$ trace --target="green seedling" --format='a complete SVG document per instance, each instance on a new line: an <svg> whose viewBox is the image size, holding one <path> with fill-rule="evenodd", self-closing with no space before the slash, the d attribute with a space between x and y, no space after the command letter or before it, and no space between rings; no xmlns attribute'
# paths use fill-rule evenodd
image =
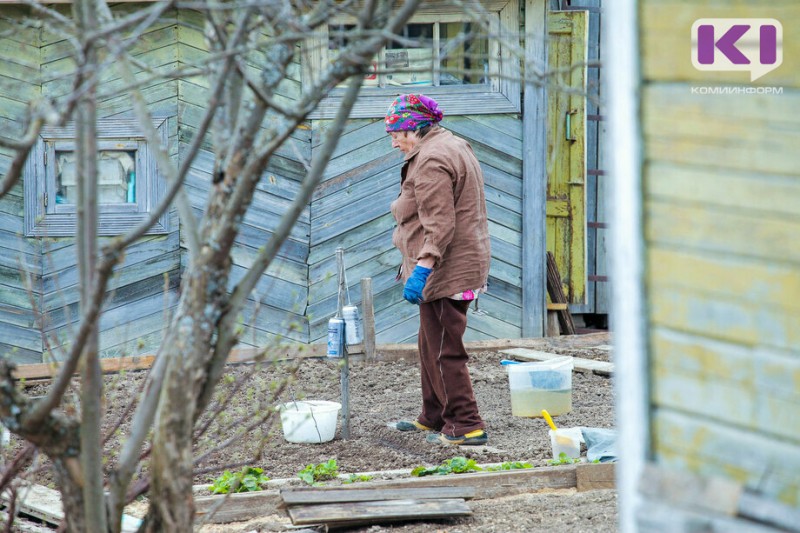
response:
<svg viewBox="0 0 800 533"><path fill-rule="evenodd" d="M349 478L342 481L345 484L361 482L366 482L372 480L374 476L368 475L350 474Z"/></svg>
<svg viewBox="0 0 800 533"><path fill-rule="evenodd" d="M485 470L490 471L504 471L520 469L526 469L533 468L533 464L526 462L522 462L517 461L513 462L505 462L500 465L491 466L486 468Z"/></svg>
<svg viewBox="0 0 800 533"><path fill-rule="evenodd" d="M580 458L569 458L565 452L560 452L558 459L549 460L548 463L553 466L562 465L574 464L582 462Z"/></svg>
<svg viewBox="0 0 800 533"><path fill-rule="evenodd" d="M301 480L310 485L317 485L322 481L334 479L338 474L338 467L336 459L331 459L323 463L317 464L309 464L297 474Z"/></svg>
<svg viewBox="0 0 800 533"><path fill-rule="evenodd" d="M430 467L418 466L412 470L411 475L417 477L421 477L429 475L445 475L453 473L464 473L474 471L482 471L483 469L472 459L468 459L464 457L456 457L452 459L446 460L440 465L436 467Z"/></svg>
<svg viewBox="0 0 800 533"><path fill-rule="evenodd" d="M235 487L234 493L245 492L262 490L262 485L264 485L270 478L263 474L263 468L247 467L240 472L234 474L226 470L221 476L217 478L209 488L210 491L215 494L227 494Z"/></svg>

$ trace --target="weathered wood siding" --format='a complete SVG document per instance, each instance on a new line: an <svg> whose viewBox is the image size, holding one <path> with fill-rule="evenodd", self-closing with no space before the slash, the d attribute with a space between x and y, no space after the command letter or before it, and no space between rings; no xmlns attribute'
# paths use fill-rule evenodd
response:
<svg viewBox="0 0 800 533"><path fill-rule="evenodd" d="M344 247L351 301L361 303L360 278L372 277L377 338L377 342L414 342L418 326L418 309L402 299L402 285L395 280L401 257L390 241L395 222L388 208L399 193L402 153L392 148L382 120L352 120L348 124L320 186L312 199L309 268L309 309L311 342L319 342L325 336L328 318L335 313L337 297L335 251L338 246ZM521 311L521 180L522 126L518 117L509 115L482 115L478 116L447 116L441 125L470 142L482 166L485 182L492 251L489 285L489 292L481 297L478 312L469 311L467 340L520 337ZM330 121L313 121L313 146L319 146Z"/></svg>
<svg viewBox="0 0 800 533"><path fill-rule="evenodd" d="M732 479L789 505L800 506L800 250L796 244L800 228L800 182L796 176L800 167L800 119L795 111L800 105L800 41L784 37L783 65L752 84L746 72L700 72L690 62L690 29L696 18L774 18L782 22L785 36L794 35L800 22L800 7L795 0L737 2L648 0L642 2L640 35L643 71L641 101L644 141L644 207L652 415L653 452L656 462L668 467ZM692 87L714 87L721 84L739 87L780 87L784 94L693 94Z"/></svg>
<svg viewBox="0 0 800 533"><path fill-rule="evenodd" d="M180 272L179 228L175 220L170 234L142 238L127 251L123 263L116 268L100 325L100 348L102 356L121 356L155 351L161 341L164 324L176 303ZM44 346L56 359L61 357L58 347L68 342L77 325L79 292L75 242L73 238L42 239L41 271L42 275L41 292L45 331L49 345ZM178 67L177 48L178 28L173 10L151 27L134 45L133 54L141 62L156 70L169 71ZM72 50L70 43L55 35L43 32L40 51L42 90L44 96L57 97L70 91L74 64L70 57ZM169 154L177 158L177 81L159 80L141 88L141 92L153 114L168 118ZM126 117L132 114L130 97L117 94L124 83L113 70L103 75L98 91L98 118ZM136 6L126 5L115 9L116 14L132 10ZM146 78L148 74L137 71L137 77Z"/></svg>
<svg viewBox="0 0 800 533"><path fill-rule="evenodd" d="M241 341L244 345L263 346L280 339L306 343L309 335L306 314L308 288L309 210L305 210L284 245L246 304L241 323L243 330ZM233 265L230 282L231 287L241 279L256 257L260 247L265 245L298 191L306 169L303 162L310 159L310 127L302 127L292 135L291 140L277 151L257 189L232 252ZM177 90L180 158L184 154L208 105L206 79L180 80ZM207 56L204 40L204 21L199 11L181 10L179 18L177 49L179 65L199 65ZM186 189L195 213L200 217L205 206L214 166L214 155L207 144L192 165ZM300 92L300 64L294 64L289 78L281 83L276 98L297 99ZM248 66L256 78L261 70L271 68L262 52L257 51L250 56Z"/></svg>
<svg viewBox="0 0 800 533"><path fill-rule="evenodd" d="M606 174L604 156L605 128L604 104L598 97L601 93L601 60L603 56L600 43L602 10L602 0L573 0L563 9L588 11L588 62L586 77L586 223L586 234L587 300L585 304L570 304L571 313L605 314L609 313L609 292L606 249L607 234L606 193L608 176Z"/></svg>
<svg viewBox="0 0 800 533"><path fill-rule="evenodd" d="M37 328L37 316L33 309L40 305L41 265L40 243L24 238L23 211L24 202L22 185L20 182L12 191L0 200L0 354L6 354L20 362L38 362L41 357L42 338ZM0 129L7 135L22 134L23 126L19 118L25 115L26 101L42 92L39 80L39 39L37 30L29 29L24 31L12 30L13 26L7 19L26 15L29 10L23 6L6 7L0 15ZM0 175L5 175L12 161L10 151L0 147Z"/></svg>

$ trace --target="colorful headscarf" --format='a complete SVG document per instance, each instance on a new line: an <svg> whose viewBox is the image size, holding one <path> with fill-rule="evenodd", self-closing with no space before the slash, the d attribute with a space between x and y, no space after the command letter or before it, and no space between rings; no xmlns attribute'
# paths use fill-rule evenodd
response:
<svg viewBox="0 0 800 533"><path fill-rule="evenodd" d="M406 94L397 97L392 103L387 112L385 123L387 132L398 131L414 131L442 120L443 114L435 100L424 95Z"/></svg>

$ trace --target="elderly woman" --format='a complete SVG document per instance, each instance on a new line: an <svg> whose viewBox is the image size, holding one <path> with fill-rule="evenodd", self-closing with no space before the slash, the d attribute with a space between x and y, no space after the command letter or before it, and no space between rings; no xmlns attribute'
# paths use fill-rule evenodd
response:
<svg viewBox="0 0 800 533"><path fill-rule="evenodd" d="M434 100L423 95L407 94L395 98L387 113L384 124L392 139L392 147L406 153L401 173L401 193L391 205L391 211L397 223L392 240L403 256L400 274L405 284L403 295L408 302L420 305L420 322L418 340L421 368L422 409L416 420L396 422L395 427L402 431L432 431L425 439L429 442L450 445L481 445L488 441L485 425L479 414L467 365L468 357L463 341L470 302L486 291L490 258L490 244L482 172L470 145L438 125L444 115Z"/></svg>

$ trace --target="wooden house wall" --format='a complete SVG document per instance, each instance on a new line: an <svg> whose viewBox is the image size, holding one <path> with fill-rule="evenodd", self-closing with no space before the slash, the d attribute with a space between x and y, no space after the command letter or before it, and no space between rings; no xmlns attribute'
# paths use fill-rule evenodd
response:
<svg viewBox="0 0 800 533"><path fill-rule="evenodd" d="M573 314L609 314L609 293L606 248L607 234L608 230L606 216L606 198L607 180L604 157L605 125L604 107L599 99L601 80L601 32L602 0L574 0L568 2L560 1L551 1L551 8L555 10L584 10L588 12L588 62L586 80L586 178L586 203L587 277L586 304L570 304L570 309Z"/></svg>
<svg viewBox="0 0 800 533"><path fill-rule="evenodd" d="M242 318L243 344L261 346L279 337L298 342L322 342L328 318L335 312L336 292L334 251L343 245L352 301L360 302L360 278L373 277L378 342L414 341L417 328L417 309L402 301L402 288L394 279L400 257L390 242L394 224L388 206L398 193L401 155L392 149L380 120L350 120L322 184L250 300ZM519 115L485 115L477 116L448 116L443 125L472 144L484 170L490 223L492 254L489 293L481 298L478 312L471 309L466 339L515 338L521 335L522 124ZM39 307L44 311L45 330L57 343L67 341L77 318L78 292L74 239L23 239L21 186L0 202L0 215L6 222L0 228L0 247L5 252L0 262L0 327L15 344L18 360L40 361L43 343L34 321ZM155 351L161 337L163 325L175 305L185 251L175 213L170 234L144 238L131 249L115 276L101 326L101 348L105 356ZM295 195L314 147L319 145L329 122L320 120L299 129L273 159L259 186L233 253L232 285L239 280ZM24 105L8 95L39 92L52 97L68 91L70 63L68 42L30 29L0 43L16 60L0 64L3 82L10 78L23 89L2 94L0 117L6 127L21 128ZM135 45L137 58L157 71L168 72L206 58L202 17L192 10L170 11ZM189 145L206 105L207 82L197 79L156 81L142 89L151 110L168 118L169 154L179 162ZM204 207L214 162L210 144L204 144L190 171L186 191L198 218ZM100 118L123 117L131 114L129 98L112 95L122 82L115 75L106 75L100 87ZM281 87L279 98L296 99L301 88L300 64L294 65L293 73ZM19 264L27 265L34 290L29 295L20 277ZM265 64L257 52L249 60L254 73ZM4 15L25 9L4 7ZM8 164L8 154L0 154L0 164ZM132 9L132 5L119 5L116 10Z"/></svg>
<svg viewBox="0 0 800 533"><path fill-rule="evenodd" d="M800 25L800 6L793 0L718 3L713 1L645 0L640 4L642 69L643 189L650 358L652 452L656 462L670 468L732 479L752 490L794 506L800 506L800 346L800 248L796 245L800 227L800 181L796 178L800 162L800 119L795 111L800 103L800 43L784 37L782 66L751 84L746 72L700 72L690 64L690 29L696 18L775 18L782 23L786 37ZM693 94L692 87L711 87L780 88L783 94Z"/></svg>
<svg viewBox="0 0 800 533"><path fill-rule="evenodd" d="M243 345L262 346L281 340L308 343L308 322L306 318L309 238L309 209L303 213L270 267L247 302L241 321L243 332L241 340ZM310 159L310 127L304 126L293 134L290 141L278 150L271 160L266 173L259 184L232 252L233 264L230 281L231 287L241 279L256 257L260 247L265 245L298 191L305 172L304 162ZM182 158L207 107L207 80L192 79L178 82L179 153ZM182 10L179 15L177 54L179 65L199 65L207 56L204 40L204 21L199 11ZM214 157L210 145L206 143L191 167L186 189L195 214L199 217L204 209L214 166ZM300 64L294 63L288 78L281 83L276 98L297 99L300 92ZM270 68L263 54L257 51L250 56L248 65L255 77L260 77L260 69Z"/></svg>
<svg viewBox="0 0 800 533"><path fill-rule="evenodd" d="M321 183L311 202L311 226L309 263L309 296L310 342L320 342L326 334L327 320L336 312L337 294L335 251L338 246L344 247L350 298L355 304L361 301L360 279L372 277L377 342L415 342L418 325L418 308L402 300L402 285L394 280L401 260L391 241L394 220L388 208L399 193L402 153L392 148L382 120L350 120ZM470 142L482 166L485 182L492 251L488 294L481 296L478 312L470 311L465 339L516 338L521 335L521 183L522 125L518 117L510 115L483 115L479 116L447 116L441 125ZM319 145L330 121L313 121L313 147Z"/></svg>
<svg viewBox="0 0 800 533"><path fill-rule="evenodd" d="M176 304L181 262L179 246L179 228L174 212L170 234L144 237L127 250L124 261L115 269L100 325L100 356L121 356L154 351L159 345L165 320ZM42 276L41 293L45 322L44 330L50 342L45 346L55 358L60 358L58 346L67 342L77 325L79 292L75 242L73 238L46 238L40 241L42 246L41 267ZM178 67L176 40L179 32L173 11L150 28L135 44L132 53L138 60L158 71L167 72ZM69 74L73 68L71 44L59 36L44 32L40 45L42 95L58 98L70 90L72 78ZM169 153L172 158L177 158L177 83L173 80L158 80L142 87L141 92L153 114L168 118ZM113 69L103 74L98 90L98 118L130 117L132 112L130 97L118 95L118 90L125 84ZM118 11L129 10L132 6L122 6ZM148 77L145 73L138 72L137 76Z"/></svg>
<svg viewBox="0 0 800 533"><path fill-rule="evenodd" d="M7 354L20 362L38 362L41 357L41 335L37 327L37 316L34 309L40 305L41 265L40 242L24 238L23 209L23 189L20 183L0 200L0 354ZM0 129L7 135L22 134L23 126L18 117L25 116L26 100L41 93L41 86L38 80L39 66L38 32L32 29L11 31L13 27L7 19L24 15L28 12L28 8L17 6L5 8L0 16L0 95ZM12 153L0 147L0 175L5 175L12 161Z"/></svg>

